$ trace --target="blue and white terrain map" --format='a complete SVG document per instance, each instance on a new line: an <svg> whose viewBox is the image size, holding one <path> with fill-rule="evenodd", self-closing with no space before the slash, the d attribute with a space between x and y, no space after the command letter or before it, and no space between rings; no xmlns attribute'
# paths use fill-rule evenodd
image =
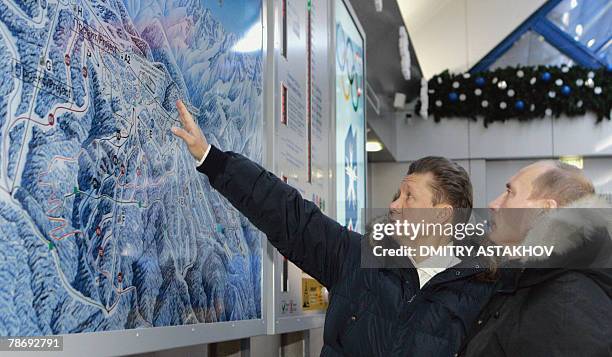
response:
<svg viewBox="0 0 612 357"><path fill-rule="evenodd" d="M253 319L261 318L261 234L210 186L207 178L195 170L196 163L183 145L169 130L179 123L174 101L183 99L211 143L222 149L238 152L261 164L263 152L262 96L261 1L183 0L0 0L0 336L50 335Z"/></svg>

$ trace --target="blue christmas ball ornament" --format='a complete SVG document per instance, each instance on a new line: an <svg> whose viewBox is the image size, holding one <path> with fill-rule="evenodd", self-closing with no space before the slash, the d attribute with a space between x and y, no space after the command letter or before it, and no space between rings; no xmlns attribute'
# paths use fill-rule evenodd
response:
<svg viewBox="0 0 612 357"><path fill-rule="evenodd" d="M458 94L455 92L450 92L448 95L449 100L452 102L453 102L457 101L458 97Z"/></svg>
<svg viewBox="0 0 612 357"><path fill-rule="evenodd" d="M515 108L519 110L523 110L525 106L525 103L521 100L517 100L515 103Z"/></svg>
<svg viewBox="0 0 612 357"><path fill-rule="evenodd" d="M551 74L548 72L544 72L543 74L542 72L541 79L546 82L550 80L551 78Z"/></svg>
<svg viewBox="0 0 612 357"><path fill-rule="evenodd" d="M476 85L480 87L482 87L485 83L485 79L482 77L477 77L475 80Z"/></svg>
<svg viewBox="0 0 612 357"><path fill-rule="evenodd" d="M571 87L567 85L563 85L565 86L562 86L561 90L562 94L566 96L570 94L571 92Z"/></svg>

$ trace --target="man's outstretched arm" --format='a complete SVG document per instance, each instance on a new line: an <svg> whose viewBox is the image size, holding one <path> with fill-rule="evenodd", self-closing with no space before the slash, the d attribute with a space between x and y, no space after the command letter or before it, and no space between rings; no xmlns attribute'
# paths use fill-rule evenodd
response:
<svg viewBox="0 0 612 357"><path fill-rule="evenodd" d="M350 231L322 213L315 204L302 198L297 190L283 182L265 169L241 155L231 152L223 152L207 143L205 137L181 101L177 104L183 128L172 128L173 133L182 139L187 145L191 153L200 164L198 170L207 175L212 186L225 197L260 230L265 233L272 244L288 259L329 288L349 269L355 269L359 263L360 235Z"/></svg>

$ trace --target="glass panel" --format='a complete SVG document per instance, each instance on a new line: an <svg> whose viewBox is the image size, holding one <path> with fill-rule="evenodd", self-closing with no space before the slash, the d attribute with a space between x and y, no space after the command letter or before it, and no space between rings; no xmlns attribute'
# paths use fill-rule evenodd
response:
<svg viewBox="0 0 612 357"><path fill-rule="evenodd" d="M514 66L521 65L525 66L546 65L555 65L559 66L564 65L573 65L573 61L547 42L542 36L532 31L528 31L523 34L519 40L515 42L511 48L499 58L490 68L492 70L509 66Z"/></svg>
<svg viewBox="0 0 612 357"><path fill-rule="evenodd" d="M360 31L343 1L337 0L336 5L336 112L336 168L337 176L336 185L337 221L354 231L363 232L364 228L362 211L365 207L365 172L366 167L365 144L365 96L364 77L365 73L364 52L364 41Z"/></svg>
<svg viewBox="0 0 612 357"><path fill-rule="evenodd" d="M564 0L558 5L548 14L547 18L561 29L567 33L577 41L595 51L608 41L612 35L612 1L608 0Z"/></svg>

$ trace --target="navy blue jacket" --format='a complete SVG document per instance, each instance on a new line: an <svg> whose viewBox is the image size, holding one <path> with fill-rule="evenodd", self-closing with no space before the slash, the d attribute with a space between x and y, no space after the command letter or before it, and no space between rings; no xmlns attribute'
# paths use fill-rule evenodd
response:
<svg viewBox="0 0 612 357"><path fill-rule="evenodd" d="M314 203L302 198L298 191L247 158L233 152L223 152L212 146L208 156L198 170L208 176L211 185L268 237L269 241L288 259L328 288L330 292L330 302L324 326L324 345L320 356L451 356L458 351L467 329L477 317L493 290L493 285L475 277L483 271L473 263L462 263L437 275L420 290L418 275L414 269L365 269L360 267L361 235L351 231L323 214Z"/></svg>

